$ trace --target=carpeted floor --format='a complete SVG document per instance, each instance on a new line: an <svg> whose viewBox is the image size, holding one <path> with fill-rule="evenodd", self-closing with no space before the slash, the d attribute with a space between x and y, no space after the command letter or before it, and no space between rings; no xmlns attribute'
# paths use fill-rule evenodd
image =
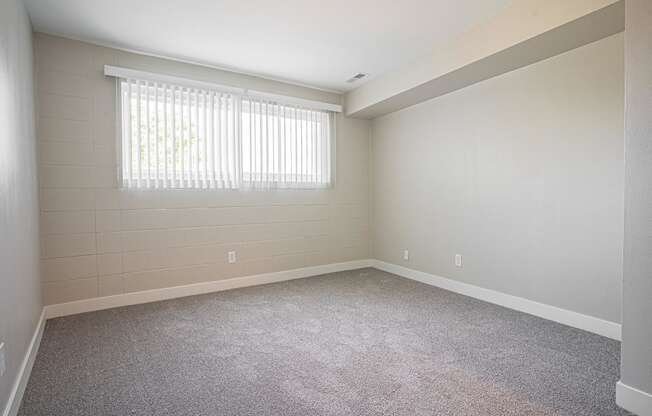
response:
<svg viewBox="0 0 652 416"><path fill-rule="evenodd" d="M614 403L615 385L619 377L619 342L394 276L372 268L268 285L78 315L48 321L19 415L299 415L625 415Z"/></svg>

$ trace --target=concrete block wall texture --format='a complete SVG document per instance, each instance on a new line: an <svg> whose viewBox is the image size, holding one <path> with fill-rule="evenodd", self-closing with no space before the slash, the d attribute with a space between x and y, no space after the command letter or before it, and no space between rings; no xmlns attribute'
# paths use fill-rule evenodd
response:
<svg viewBox="0 0 652 416"><path fill-rule="evenodd" d="M272 92L339 103L338 95L182 63L140 55L38 33L34 37L36 62L41 215L41 260L44 303L53 304L104 296L368 258L369 254L369 121L337 117L336 187L325 190L232 191L172 190L121 190L117 183L115 79L103 76L103 65L113 65L266 90ZM234 265L227 262L227 251L236 251L238 260Z"/></svg>

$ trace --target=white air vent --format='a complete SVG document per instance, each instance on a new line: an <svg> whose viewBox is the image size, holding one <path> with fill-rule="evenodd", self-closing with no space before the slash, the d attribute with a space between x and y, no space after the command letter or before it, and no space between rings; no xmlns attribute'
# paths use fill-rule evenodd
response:
<svg viewBox="0 0 652 416"><path fill-rule="evenodd" d="M362 73L358 73L346 81L348 83L352 83L357 81L367 76L367 74Z"/></svg>

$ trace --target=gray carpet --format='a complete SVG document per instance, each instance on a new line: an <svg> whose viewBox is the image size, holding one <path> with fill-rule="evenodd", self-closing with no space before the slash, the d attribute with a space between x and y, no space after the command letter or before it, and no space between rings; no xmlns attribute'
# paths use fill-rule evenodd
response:
<svg viewBox="0 0 652 416"><path fill-rule="evenodd" d="M405 279L373 269L366 269L268 285L78 315L48 321L19 415L436 415L625 415L614 403L615 385L619 375L619 342Z"/></svg>

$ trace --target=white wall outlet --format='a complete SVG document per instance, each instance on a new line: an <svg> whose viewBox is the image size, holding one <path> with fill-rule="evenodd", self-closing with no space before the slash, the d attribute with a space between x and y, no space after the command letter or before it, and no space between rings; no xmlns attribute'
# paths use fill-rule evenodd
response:
<svg viewBox="0 0 652 416"><path fill-rule="evenodd" d="M1 378L4 374L6 370L5 355L5 345L4 343L0 343L0 376Z"/></svg>
<svg viewBox="0 0 652 416"><path fill-rule="evenodd" d="M409 261L409 250L404 250L403 253L403 259L407 261L408 259Z"/></svg>
<svg viewBox="0 0 652 416"><path fill-rule="evenodd" d="M460 254L456 254L455 257L455 266L458 267L462 267L462 255Z"/></svg>
<svg viewBox="0 0 652 416"><path fill-rule="evenodd" d="M229 251L228 254L228 263L236 263L237 259L236 252L234 251Z"/></svg>

